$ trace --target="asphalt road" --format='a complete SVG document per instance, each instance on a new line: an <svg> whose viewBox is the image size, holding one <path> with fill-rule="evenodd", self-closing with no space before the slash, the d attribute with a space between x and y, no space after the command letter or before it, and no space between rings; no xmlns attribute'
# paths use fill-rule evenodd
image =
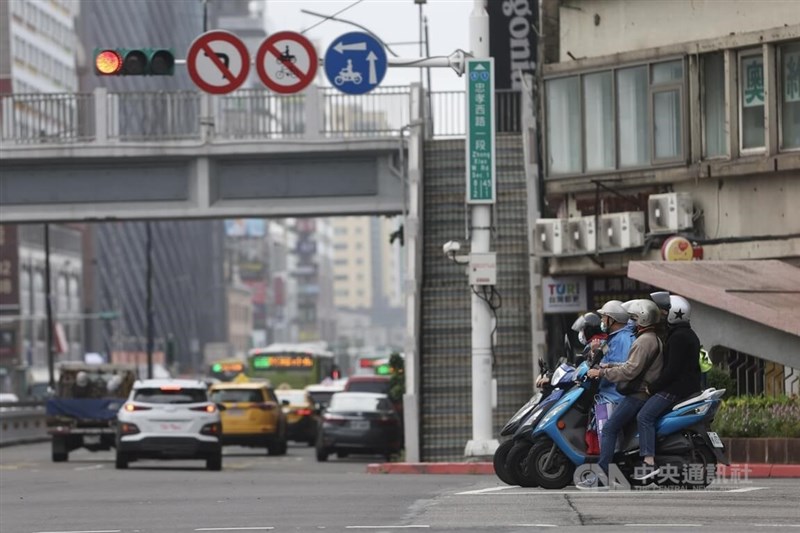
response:
<svg viewBox="0 0 800 533"><path fill-rule="evenodd" d="M728 533L735 531L800 531L800 480L745 480L704 491L655 491L586 493L570 488L559 492L506 486L493 476L417 475L365 474L366 466L380 457L350 457L317 464L311 447L293 445L285 457L271 457L246 448L226 448L223 472L208 472L200 461L136 462L126 471L115 471L112 452L73 451L68 463L50 463L48 443L0 448L0 533L68 532L73 533L160 533L286 531L476 531L526 532L539 530L582 531L697 531Z"/></svg>

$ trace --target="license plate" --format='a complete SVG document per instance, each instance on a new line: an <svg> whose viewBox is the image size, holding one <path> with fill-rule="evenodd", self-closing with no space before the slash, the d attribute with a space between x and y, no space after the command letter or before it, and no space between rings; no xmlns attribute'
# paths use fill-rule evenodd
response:
<svg viewBox="0 0 800 533"><path fill-rule="evenodd" d="M350 421L350 425L351 429L356 429L361 430L368 429L369 427L369 422L367 421Z"/></svg>
<svg viewBox="0 0 800 533"><path fill-rule="evenodd" d="M93 445L100 444L101 440L100 436L98 435L86 435L83 437L83 441L84 445Z"/></svg>
<svg viewBox="0 0 800 533"><path fill-rule="evenodd" d="M184 427L183 423L173 422L162 422L160 425L161 430L169 432L174 431L182 431Z"/></svg>
<svg viewBox="0 0 800 533"><path fill-rule="evenodd" d="M716 432L707 432L709 439L714 447L719 448L724 448L723 444L721 440Z"/></svg>

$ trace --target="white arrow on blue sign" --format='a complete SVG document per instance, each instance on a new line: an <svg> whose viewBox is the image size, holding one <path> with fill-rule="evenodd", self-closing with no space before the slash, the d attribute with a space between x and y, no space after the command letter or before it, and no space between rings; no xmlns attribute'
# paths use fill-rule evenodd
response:
<svg viewBox="0 0 800 533"><path fill-rule="evenodd" d="M371 35L361 32L351 32L337 37L326 51L324 58L324 67L327 78L337 89L348 94L365 94L379 85L385 76L388 64L386 53L381 43Z"/></svg>

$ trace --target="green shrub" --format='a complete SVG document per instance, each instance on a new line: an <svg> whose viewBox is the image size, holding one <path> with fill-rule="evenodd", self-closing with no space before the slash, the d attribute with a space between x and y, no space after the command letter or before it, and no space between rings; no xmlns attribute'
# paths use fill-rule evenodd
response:
<svg viewBox="0 0 800 533"><path fill-rule="evenodd" d="M784 396L775 397L755 396L744 396L729 398L723 401L713 423L713 429L723 437L785 437L800 438L800 396Z"/></svg>
<svg viewBox="0 0 800 533"><path fill-rule="evenodd" d="M726 392L723 398L730 398L736 394L736 382L733 380L728 372L715 366L710 369L706 375L707 379L707 383L706 388L714 388L719 390L726 389Z"/></svg>

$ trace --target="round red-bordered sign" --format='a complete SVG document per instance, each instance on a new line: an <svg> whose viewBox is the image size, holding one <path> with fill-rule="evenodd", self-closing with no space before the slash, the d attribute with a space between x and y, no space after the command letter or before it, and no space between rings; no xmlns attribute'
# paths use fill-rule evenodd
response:
<svg viewBox="0 0 800 533"><path fill-rule="evenodd" d="M215 30L205 33L196 38L189 47L186 60L187 69L191 79L200 89L212 94L226 94L238 89L247 78L250 67L250 58L248 50L242 41L235 35L229 32L221 30Z"/></svg>
<svg viewBox="0 0 800 533"><path fill-rule="evenodd" d="M298 92L308 86L313 80L316 74L318 66L318 57L313 45L306 37L298 33L287 31L282 31L269 36L259 47L256 57L256 69L260 79L270 89L278 93L287 94Z"/></svg>

